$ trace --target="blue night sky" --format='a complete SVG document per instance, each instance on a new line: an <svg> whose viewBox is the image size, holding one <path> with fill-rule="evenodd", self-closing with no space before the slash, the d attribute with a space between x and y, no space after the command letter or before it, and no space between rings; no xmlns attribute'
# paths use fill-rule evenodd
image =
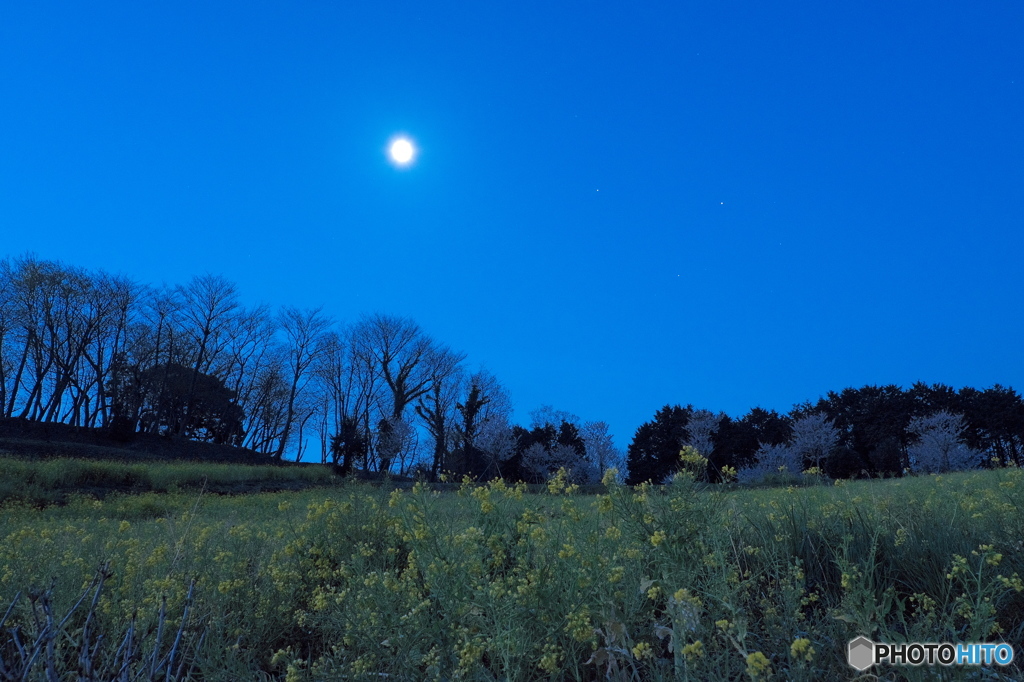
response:
<svg viewBox="0 0 1024 682"><path fill-rule="evenodd" d="M210 271L237 283L245 302L318 306L345 323L376 311L414 318L427 332L491 371L510 390L520 423L542 403L610 423L620 447L664 404L681 402L738 416L756 405L780 410L847 386L925 381L983 388L998 382L1024 390L1024 5L1019 2L711 3L507 2L376 2L6 2L0 14L0 256L26 253L170 285ZM420 148L416 162L404 171L387 163L386 144L402 131Z"/></svg>

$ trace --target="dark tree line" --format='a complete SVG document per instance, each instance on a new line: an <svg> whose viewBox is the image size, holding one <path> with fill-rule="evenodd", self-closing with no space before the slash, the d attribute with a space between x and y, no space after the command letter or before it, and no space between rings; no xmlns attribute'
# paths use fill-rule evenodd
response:
<svg viewBox="0 0 1024 682"><path fill-rule="evenodd" d="M152 287L119 275L95 272L30 255L0 260L0 416L102 429L123 441L141 432L243 447L279 459L311 456L341 469L416 474L435 480L441 473L539 482L561 467L579 481L599 480L603 470L622 461L603 422L584 422L574 415L547 408L534 412L529 427L512 425L510 397L493 375L467 370L464 355L434 340L410 319L381 314L367 315L350 324L338 324L319 309L244 307L234 284L217 275L196 276L184 285ZM1024 402L1014 390L997 385L983 390L916 383L909 391L895 385L849 388L794 407L787 415L756 407L738 419L689 406L666 406L639 428L628 450L628 482L661 481L678 469L680 447L690 444L709 459L708 475L715 480L726 470L816 467L833 476L889 475L989 462L1024 464Z"/></svg>
<svg viewBox="0 0 1024 682"><path fill-rule="evenodd" d="M493 406L478 421L482 423L511 408L500 384L487 375L469 376L461 355L432 339L412 320L384 315L367 315L351 325L339 325L317 309L244 307L234 284L214 274L195 277L185 285L150 287L125 277L29 256L0 260L0 416L104 429L123 441L141 432L241 446L278 458L301 456L309 446L318 447L321 461L335 460L340 467L408 473L418 462L420 427L435 442L430 470L436 474L451 456L455 444L456 404L464 401L471 385Z"/></svg>
<svg viewBox="0 0 1024 682"><path fill-rule="evenodd" d="M691 444L709 459L709 475L717 479L725 467L742 470L772 461L773 465L791 458L791 470L816 466L832 477L900 475L918 467L923 440L935 441L936 417L944 416L945 439L974 453L969 459L976 464L1024 465L1024 400L1013 389L997 385L983 390L917 383L907 390L895 385L848 388L796 406L787 414L756 408L737 419L687 406L666 406L638 429L627 453L628 482L662 481L679 469L679 449Z"/></svg>
<svg viewBox="0 0 1024 682"><path fill-rule="evenodd" d="M279 459L317 457L341 470L417 474L434 480L444 471L461 477L541 480L560 465L574 470L579 477L592 478L596 467L610 465L617 456L602 422L584 424L570 414L541 411L547 421L526 429L510 424L512 404L505 390L492 374L467 370L464 356L431 338L413 320L381 314L365 315L350 325L339 324L318 309L244 307L234 284L217 275L196 276L184 285L152 287L127 278L30 256L0 260L0 416L107 430L117 440L130 441L140 432L242 447Z"/></svg>

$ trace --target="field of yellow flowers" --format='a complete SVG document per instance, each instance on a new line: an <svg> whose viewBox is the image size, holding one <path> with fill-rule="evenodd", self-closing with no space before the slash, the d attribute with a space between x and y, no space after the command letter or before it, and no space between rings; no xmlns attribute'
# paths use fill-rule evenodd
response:
<svg viewBox="0 0 1024 682"><path fill-rule="evenodd" d="M497 481L484 485L466 483L456 492L435 492L424 484L403 492L354 483L332 489L229 497L192 492L84 498L44 509L8 504L0 515L0 616L6 609L0 656L8 667L20 660L32 680L90 669L142 680L158 668L170 679L235 680L813 680L854 678L845 660L846 642L862 633L876 641L1007 641L1020 653L1024 628L1024 471L1001 469L963 474L758 490L705 486L683 473L667 486L624 487L606 475L604 494L584 495L557 475L542 495ZM883 679L935 679L937 668L875 669ZM1020 666L1001 672L1019 680ZM970 671L945 671L951 680ZM41 653L29 660L33 641Z"/></svg>

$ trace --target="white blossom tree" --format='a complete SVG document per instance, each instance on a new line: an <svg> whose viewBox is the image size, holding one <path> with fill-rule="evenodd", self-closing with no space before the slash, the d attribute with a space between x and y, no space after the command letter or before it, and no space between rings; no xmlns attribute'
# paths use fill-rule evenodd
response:
<svg viewBox="0 0 1024 682"><path fill-rule="evenodd" d="M538 478L545 479L553 472L561 468L566 469L570 474L571 479L578 482L589 482L592 473L586 463L582 462L578 452L573 447L559 443L546 447L540 443L534 443L523 451L522 460L523 467Z"/></svg>
<svg viewBox="0 0 1024 682"><path fill-rule="evenodd" d="M509 460L515 453L516 442L512 428L509 423L507 415L497 414L490 418L486 419L481 426L474 444L484 455L487 460L491 462L503 463Z"/></svg>
<svg viewBox="0 0 1024 682"><path fill-rule="evenodd" d="M737 480L741 483L754 483L769 475L778 474L800 474L802 470L802 458L790 444L761 444L755 455L756 464L740 469L737 473Z"/></svg>
<svg viewBox="0 0 1024 682"><path fill-rule="evenodd" d="M686 428L689 435L687 442L683 444L693 447L702 456L709 459L714 449L714 437L718 430L722 420L725 414L716 415L708 410L699 409L694 411L687 422Z"/></svg>
<svg viewBox="0 0 1024 682"><path fill-rule="evenodd" d="M379 422L376 440L376 450L382 460L378 471L385 473L389 472L393 463L397 461L399 468L398 475L405 475L408 461L415 459L418 442L416 428L407 418L386 417Z"/></svg>
<svg viewBox="0 0 1024 682"><path fill-rule="evenodd" d="M798 462L807 461L811 462L811 466L820 468L835 449L839 441L840 433L824 414L815 413L802 416L794 421L790 448Z"/></svg>
<svg viewBox="0 0 1024 682"><path fill-rule="evenodd" d="M608 469L614 467L624 471L624 455L614 444L612 435L608 431L610 426L604 421L592 421L584 424L580 430L580 434L584 441L586 450L586 460L596 469L599 477Z"/></svg>
<svg viewBox="0 0 1024 682"><path fill-rule="evenodd" d="M578 416L570 412L556 409L549 405L544 405L530 412L532 429L550 429L552 433L558 434L557 439L543 445L535 444L523 451L522 463L525 470L538 478L546 478L557 469L562 468L569 472L571 479L577 483L588 483L600 480L602 473L590 456L593 451L587 447L585 426ZM567 445L566 438L576 441L574 445ZM592 429L592 436L596 436L596 430Z"/></svg>
<svg viewBox="0 0 1024 682"><path fill-rule="evenodd" d="M943 410L926 416L912 418L907 430L918 437L917 442L911 444L908 448L911 469L916 472L930 473L969 469L977 466L983 454L966 446L962 438L966 427L963 416Z"/></svg>

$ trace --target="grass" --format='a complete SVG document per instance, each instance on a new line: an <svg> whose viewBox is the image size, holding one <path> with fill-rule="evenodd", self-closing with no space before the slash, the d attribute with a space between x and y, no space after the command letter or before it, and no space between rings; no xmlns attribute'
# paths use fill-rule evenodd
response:
<svg viewBox="0 0 1024 682"><path fill-rule="evenodd" d="M91 660L110 662L131 626L140 652L166 651L156 640L158 627L182 633L191 679L341 680L348 679L523 680L806 680L851 678L844 656L846 643L861 633L877 641L1007 641L1020 652L1024 633L1024 554L1019 530L1024 527L1024 471L1003 470L813 487L745 490L701 487L686 476L663 488L611 485L600 495L584 495L557 478L543 495L498 482L441 493L420 485L408 492L352 483L329 489L229 497L179 491L71 499L67 504L41 509L10 503L0 516L0 604L10 604L17 593L48 586L53 613L68 613L105 564L111 572L96 603L92 632L107 633ZM978 679L978 669L884 668L873 670L884 679ZM52 660L73 663L83 628L82 615L71 617ZM30 640L33 630L31 610L21 598L10 615ZM194 579L191 613L184 626L182 615ZM13 645L0 637L0 655L10 659Z"/></svg>
<svg viewBox="0 0 1024 682"><path fill-rule="evenodd" d="M58 458L41 460L0 457L0 502L19 501L39 505L64 501L70 494L87 492L101 495L111 491L138 492L171 492L181 489L206 487L220 492L249 491L253 488L288 485L327 485L337 481L328 466L280 466L225 464L192 462L160 462L132 463L70 458Z"/></svg>

